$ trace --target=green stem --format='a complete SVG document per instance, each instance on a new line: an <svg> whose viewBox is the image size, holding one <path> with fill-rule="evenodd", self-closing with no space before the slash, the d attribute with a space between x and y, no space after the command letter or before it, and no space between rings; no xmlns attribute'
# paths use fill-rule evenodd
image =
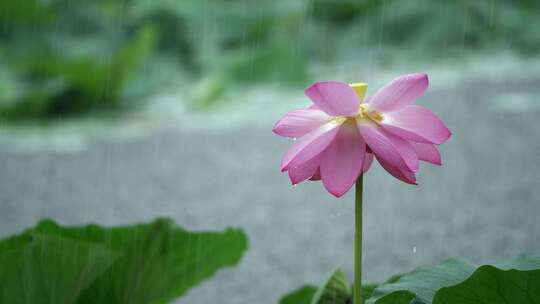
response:
<svg viewBox="0 0 540 304"><path fill-rule="evenodd" d="M360 175L356 181L355 194L355 244L354 277L353 298L354 304L362 304L362 294L361 290L362 278L362 225L363 227L362 220L363 222L362 213L362 207L363 179L363 175Z"/></svg>

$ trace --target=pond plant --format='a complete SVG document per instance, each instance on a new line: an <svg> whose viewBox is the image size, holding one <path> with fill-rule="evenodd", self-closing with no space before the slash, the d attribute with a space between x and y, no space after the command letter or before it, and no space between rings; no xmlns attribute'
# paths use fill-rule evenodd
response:
<svg viewBox="0 0 540 304"><path fill-rule="evenodd" d="M356 184L355 197L354 282L351 292L344 274L340 269L336 270L327 282L318 289L305 287L282 299L282 303L302 303L300 298L311 299L305 303L407 303L431 303L438 288L463 282L463 289L470 288L471 277L482 275L474 271L475 267L456 260L450 260L435 268L420 269L407 276L393 278L377 288L372 285L362 286L362 205L363 177L375 158L386 171L396 178L408 184L417 185L415 174L419 169L419 160L441 166L441 156L436 146L445 143L451 136L451 132L437 115L426 108L412 103L426 91L429 83L427 74L415 73L398 77L371 96L365 98L367 83L350 84L334 81L317 82L305 90L305 94L313 102L311 106L289 112L274 125L273 132L280 136L293 138L294 142L284 155L281 164L281 170L287 172L293 185L306 180L321 181L328 192L339 198ZM534 263L524 266L515 261L510 262L490 270L503 272L507 269L527 269L533 265L539 266L538 259L520 258ZM536 278L535 287L527 286L516 288L526 295L532 304L540 296L538 291L532 296L528 293L531 288L540 288L540 280ZM476 303L473 296L463 296L459 290L442 292L446 295L453 294L455 298L468 298L470 303ZM453 300L443 300L436 303L459 303ZM481 284L483 278L478 278L476 283ZM485 275L486 270L477 269Z"/></svg>
<svg viewBox="0 0 540 304"><path fill-rule="evenodd" d="M169 303L184 295L192 288L202 283L221 269L237 265L248 247L247 235L241 230L236 228L229 228L222 231L189 231L175 224L171 219L161 218L148 223L143 223L125 226L104 227L96 225L76 226L62 226L51 220L43 220L34 227L0 241L0 303L13 304L73 304L77 303L86 304L126 304Z"/></svg>
<svg viewBox="0 0 540 304"><path fill-rule="evenodd" d="M368 84L362 83L350 84L334 81L318 82L306 89L305 93L314 104L308 108L297 110L288 113L275 124L273 131L278 135L297 139L284 155L281 165L281 171L288 171L292 183L296 184L307 179L322 180L324 187L336 197L342 197L356 182L355 201L355 257L354 304L360 304L362 300L361 284L362 256L362 202L363 174L368 171L375 156L383 168L396 178L410 184L416 184L415 172L419 170L419 160L441 165L441 157L435 145L445 143L452 134L438 116L424 107L411 104L428 89L428 76L422 72L399 77L376 92L372 97L364 98Z"/></svg>

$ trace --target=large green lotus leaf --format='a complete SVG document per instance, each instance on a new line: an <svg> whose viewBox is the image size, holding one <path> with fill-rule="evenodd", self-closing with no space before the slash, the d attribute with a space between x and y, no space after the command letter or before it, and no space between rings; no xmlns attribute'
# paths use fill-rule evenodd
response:
<svg viewBox="0 0 540 304"><path fill-rule="evenodd" d="M43 234L36 231L29 231L21 235L0 242L0 303L20 304L41 303L47 304L60 303L75 303L81 291L89 286L98 276L103 274L118 257L117 253L110 249L104 244L92 244L64 238L54 235Z"/></svg>
<svg viewBox="0 0 540 304"><path fill-rule="evenodd" d="M418 301L428 303L433 297L436 291L442 287L454 285L461 282L466 278L471 275L474 270L474 266L455 259L450 259L437 266L423 266L410 273L403 276L396 282L382 285L376 288L372 296L367 302L369 304L392 303L409 303L416 297Z"/></svg>
<svg viewBox="0 0 540 304"><path fill-rule="evenodd" d="M493 265L486 265L478 267L455 259L450 259L437 266L423 266L410 273L403 276L394 283L383 284L375 289L373 296L366 302L370 304L392 304L396 303L415 304L451 304L458 303L462 304L483 303L498 304L496 303L517 304L538 303L540 299L540 257L530 257L522 256L513 260Z"/></svg>
<svg viewBox="0 0 540 304"><path fill-rule="evenodd" d="M540 303L540 257L527 257L523 256L511 262L504 263L493 266L489 265L485 265L478 268L468 279L461 283L453 286L440 289L435 295L432 303L439 304L451 304L455 303L466 304L486 303L495 304L535 304Z"/></svg>
<svg viewBox="0 0 540 304"><path fill-rule="evenodd" d="M170 220L161 219L148 224L109 228L104 228L94 225L79 227L62 227L51 221L43 221L35 228L29 230L17 237L0 242L0 262L7 265L0 269L0 287L3 303L38 303L34 300L40 298L39 303L165 303L181 296L188 290L214 274L218 269L237 264L247 247L247 238L240 229L228 229L223 232L189 232L173 224ZM35 268L22 268L16 264L29 265L28 251L34 252L40 266L47 269ZM27 239L36 235L47 238L30 249ZM14 301L24 293L28 299L21 302ZM52 299L50 295L58 291L65 293ZM83 282L72 289L73 282ZM17 274L19 269L24 269L27 273ZM80 248L88 248L86 253ZM70 262L72 258L77 262ZM80 277L84 279L73 280Z"/></svg>

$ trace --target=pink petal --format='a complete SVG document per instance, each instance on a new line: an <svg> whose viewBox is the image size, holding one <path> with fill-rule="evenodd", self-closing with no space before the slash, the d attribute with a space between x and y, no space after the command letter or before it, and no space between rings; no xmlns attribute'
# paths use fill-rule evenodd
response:
<svg viewBox="0 0 540 304"><path fill-rule="evenodd" d="M373 153L367 152L366 150L365 157L362 172L363 173L364 173L368 171L373 161Z"/></svg>
<svg viewBox="0 0 540 304"><path fill-rule="evenodd" d="M417 154L409 142L391 134L385 131L380 127L374 123L369 121L360 121L357 125L360 132L366 143L373 153L379 158L383 159L392 166L415 172L418 170L419 163Z"/></svg>
<svg viewBox="0 0 540 304"><path fill-rule="evenodd" d="M423 94L428 86L428 76L423 73L417 73L400 76L376 92L370 99L370 107L381 112L388 112L398 110L408 105Z"/></svg>
<svg viewBox="0 0 540 304"><path fill-rule="evenodd" d="M312 109L298 109L288 113L284 116L274 125L273 132L281 136L288 137L300 137L324 124L329 118L327 114L320 110Z"/></svg>
<svg viewBox="0 0 540 304"><path fill-rule="evenodd" d="M317 82L305 90L305 94L312 100L314 104L328 114L334 116L348 116L356 114L358 111L360 101L355 91L346 83L331 81L327 81L325 82Z"/></svg>
<svg viewBox="0 0 540 304"><path fill-rule="evenodd" d="M409 184L417 185L416 180L415 174L412 172L408 170L401 169L397 167L391 165L381 158L377 156L378 161L385 170L393 176L402 181Z"/></svg>
<svg viewBox="0 0 540 304"><path fill-rule="evenodd" d="M447 141L452 134L438 116L429 110L421 106L415 105L410 105L398 111L385 114L384 118L381 124L385 129L400 137L414 141L428 143L441 144Z"/></svg>
<svg viewBox="0 0 540 304"><path fill-rule="evenodd" d="M363 165L362 174L366 173L368 171L372 164L374 157L373 153L367 150L369 150L369 148L367 148L366 151ZM319 167L310 179L310 180L315 181L321 180L320 167Z"/></svg>
<svg viewBox="0 0 540 304"><path fill-rule="evenodd" d="M310 179L310 180L315 181L321 180L321 178L320 167L319 167Z"/></svg>
<svg viewBox="0 0 540 304"><path fill-rule="evenodd" d="M304 163L320 153L329 145L336 135L339 129L340 124L327 123L297 139L284 155L281 165L281 170L284 171L288 170L292 162L294 161L293 167L302 165Z"/></svg>
<svg viewBox="0 0 540 304"><path fill-rule="evenodd" d="M321 153L299 166L289 168L288 173L291 181L293 185L297 184L311 177L318 171L321 160L322 153Z"/></svg>
<svg viewBox="0 0 540 304"><path fill-rule="evenodd" d="M325 187L334 196L339 197L346 193L355 183L363 167L365 155L366 146L354 122L346 122L340 128L338 133L332 142L323 153L320 168L322 180Z"/></svg>
<svg viewBox="0 0 540 304"><path fill-rule="evenodd" d="M422 143L410 142L417 154L419 159L436 165L442 165L441 158L441 156L435 145Z"/></svg>

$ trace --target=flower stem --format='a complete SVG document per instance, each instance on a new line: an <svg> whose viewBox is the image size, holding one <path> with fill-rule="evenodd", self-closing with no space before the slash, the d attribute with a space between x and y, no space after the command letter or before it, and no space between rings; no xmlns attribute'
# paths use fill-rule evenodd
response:
<svg viewBox="0 0 540 304"><path fill-rule="evenodd" d="M355 194L355 241L354 239L355 245L354 275L353 298L354 304L362 304L362 294L361 290L362 278L362 222L362 204L363 196L362 198L363 188L363 175L360 175L356 181Z"/></svg>

